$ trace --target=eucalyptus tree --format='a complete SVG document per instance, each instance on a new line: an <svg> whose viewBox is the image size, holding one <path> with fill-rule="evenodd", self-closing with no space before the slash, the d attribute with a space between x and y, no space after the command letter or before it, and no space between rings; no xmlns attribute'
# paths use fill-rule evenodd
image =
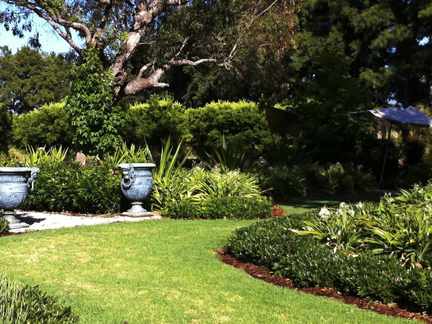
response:
<svg viewBox="0 0 432 324"><path fill-rule="evenodd" d="M93 48L101 60L104 70L109 71L115 78L115 96L119 98L152 88L161 88L169 86L163 79L164 74L173 67L186 66L197 66L204 63L209 63L228 69L235 68L236 62L241 62L244 45L251 46L258 51L270 42L279 42L281 50L290 44L295 29L294 8L294 0L220 0L216 1L202 0L102 0L93 1L72 0L0 0L6 7L0 13L0 20L6 28L18 36L33 30L31 15L35 14L48 23L59 36L63 39L81 56L86 49ZM273 39L264 37L266 31L275 28L283 29L287 31L283 38ZM31 37L31 44L38 46L38 32Z"/></svg>

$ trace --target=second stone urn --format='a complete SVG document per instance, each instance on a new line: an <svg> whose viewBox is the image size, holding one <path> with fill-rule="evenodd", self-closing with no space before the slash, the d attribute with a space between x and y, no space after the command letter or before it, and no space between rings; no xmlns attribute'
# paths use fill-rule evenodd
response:
<svg viewBox="0 0 432 324"><path fill-rule="evenodd" d="M156 165L152 163L122 163L117 166L122 170L121 189L126 198L132 202L132 208L121 214L125 216L140 217L153 216L153 214L144 209L142 206L143 200L150 195L153 183L152 170Z"/></svg>

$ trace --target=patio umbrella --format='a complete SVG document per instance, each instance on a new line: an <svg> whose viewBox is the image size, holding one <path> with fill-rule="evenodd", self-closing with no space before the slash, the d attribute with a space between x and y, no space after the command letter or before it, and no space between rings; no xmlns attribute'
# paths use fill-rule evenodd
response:
<svg viewBox="0 0 432 324"><path fill-rule="evenodd" d="M388 138L382 170L380 181L380 184L382 181L387 157L388 149L390 138L392 125L398 125L400 126L404 124L411 125L415 127L419 127L432 128L432 119L413 106L410 106L406 108L390 107L392 108L384 108L379 110L375 109L359 113L370 113L375 117L387 120L391 125L389 131Z"/></svg>

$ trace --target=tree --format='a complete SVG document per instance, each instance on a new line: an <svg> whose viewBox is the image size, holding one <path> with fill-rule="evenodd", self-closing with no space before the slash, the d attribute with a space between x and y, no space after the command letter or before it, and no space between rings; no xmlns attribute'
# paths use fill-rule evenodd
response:
<svg viewBox="0 0 432 324"><path fill-rule="evenodd" d="M67 79L69 66L62 56L59 55L40 53L36 50L24 47L17 51L15 55L6 47L0 48L0 102L4 103L9 111L19 114L27 112L40 107L47 103L60 101L69 91L67 84Z"/></svg>
<svg viewBox="0 0 432 324"><path fill-rule="evenodd" d="M303 77L310 79L311 58L324 48L341 53L349 59L350 63L349 74L355 78L360 77L368 82L375 95L375 104L380 105L387 105L389 100L395 100L405 106L419 104L431 106L432 68L429 61L432 54L432 44L430 40L432 29L430 22L432 15L432 0L422 1L378 0L363 1L353 0L304 0L299 15L299 23L302 31L297 41L300 45L294 59L295 66Z"/></svg>
<svg viewBox="0 0 432 324"><path fill-rule="evenodd" d="M162 79L166 72L175 67L190 66L197 66L204 63L210 63L230 69L242 63L243 46L250 46L259 52L268 43L278 44L282 53L287 46L292 46L292 36L295 29L294 0L250 0L246 1L222 0L217 1L201 0L129 0L119 1L109 0L87 1L70 0L66 1L58 0L24 2L20 0L0 0L9 5L0 14L0 20L4 26L18 36L31 29L30 15L35 14L46 21L78 54L83 55L85 48L93 48L99 57L104 69L110 72L116 79L113 85L117 99L153 88L161 88L169 86ZM283 37L265 39L266 31L273 28L288 30ZM74 36L73 30L77 31L84 42L83 47ZM38 47L38 33L31 40L31 44Z"/></svg>
<svg viewBox="0 0 432 324"><path fill-rule="evenodd" d="M311 72L314 76L312 80L306 80L299 77L294 84L296 89L294 99L289 103L294 103L294 111L300 116L304 130L303 138L306 142L309 149L314 151L318 160L322 163L333 162L339 162L343 163L356 161L364 152L364 142L370 138L367 129L368 124L361 120L358 115L353 115L352 112L371 109L371 95L366 88L364 80L351 77L349 73L350 61L342 54L324 49L315 56L311 62Z"/></svg>

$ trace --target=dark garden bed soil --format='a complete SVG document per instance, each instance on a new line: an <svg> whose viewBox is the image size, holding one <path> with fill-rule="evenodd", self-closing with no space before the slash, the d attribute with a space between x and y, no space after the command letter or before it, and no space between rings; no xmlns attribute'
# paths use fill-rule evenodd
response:
<svg viewBox="0 0 432 324"><path fill-rule="evenodd" d="M291 280L273 276L271 272L265 270L251 263L243 263L237 260L235 257L225 254L223 250L218 250L217 253L220 257L221 261L236 268L241 269L253 277L275 285L292 289L319 296L329 297L346 302L344 303L355 305L361 309L374 311L381 314L413 320L422 321L428 323L432 323L432 316L422 313L418 313L410 312L404 309L399 308L397 304L384 304L377 302L371 302L365 299L345 295L337 292L330 288L296 288L293 284Z"/></svg>

